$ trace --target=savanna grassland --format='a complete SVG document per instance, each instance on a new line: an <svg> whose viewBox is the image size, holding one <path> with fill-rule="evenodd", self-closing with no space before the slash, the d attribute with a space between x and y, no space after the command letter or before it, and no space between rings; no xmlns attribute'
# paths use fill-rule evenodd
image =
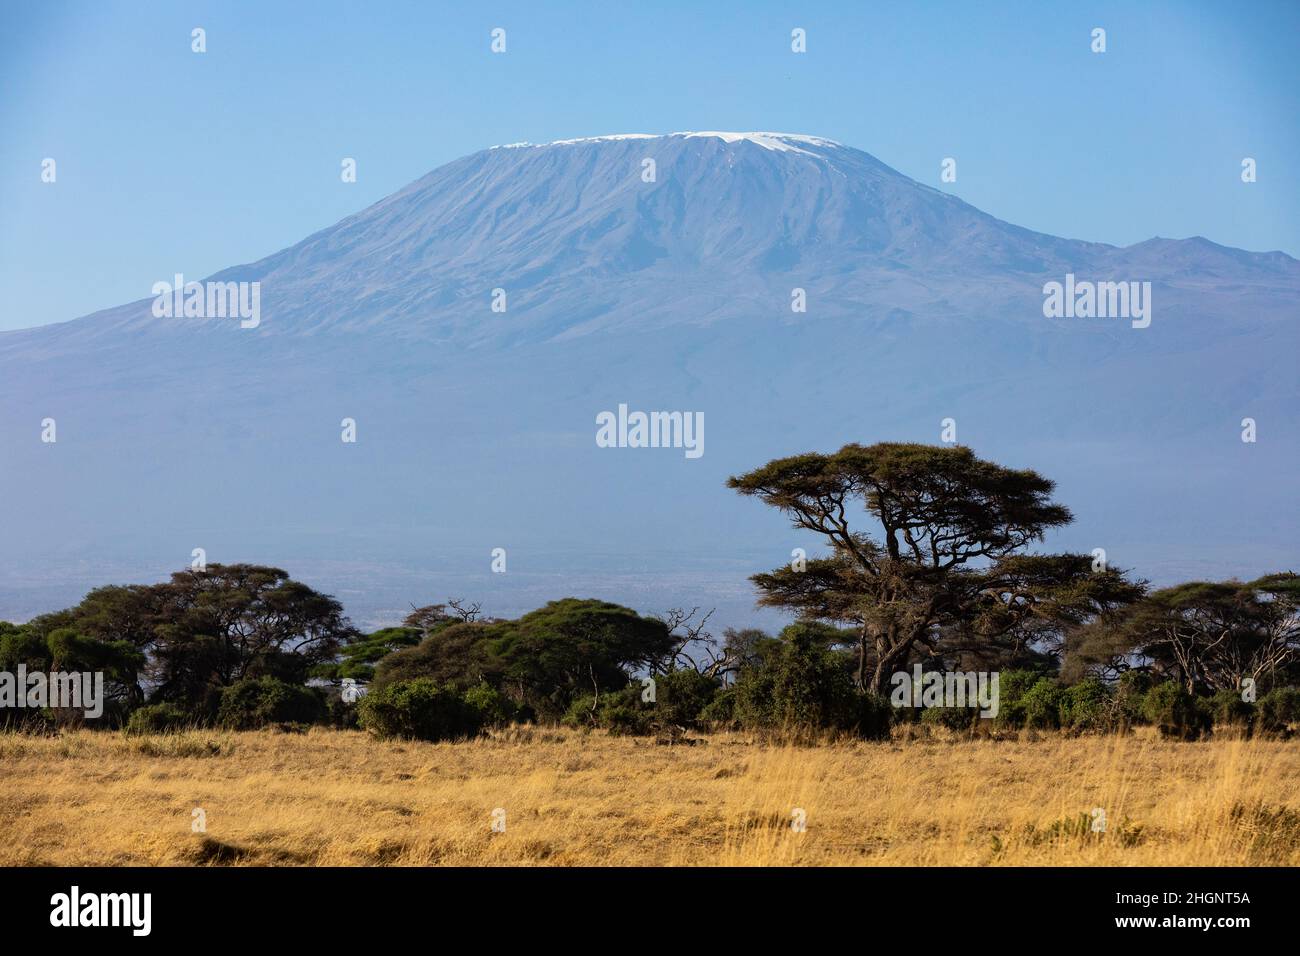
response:
<svg viewBox="0 0 1300 956"><path fill-rule="evenodd" d="M0 865L55 865L1300 865L1300 742L1223 738L1193 743L1163 741L1147 728L1125 736L1078 737L1023 734L1007 740L897 737L891 742L825 742L810 747L763 743L742 735L713 734L690 746L564 730L518 728L459 743L380 742L360 732L317 729L304 733L189 731L145 737L82 730L52 737L0 735ZM492 813L505 810L506 832L492 832ZM1094 807L1105 810L1105 832L1093 833ZM204 811L206 832L191 831L195 807ZM806 831L791 828L797 808L805 813Z"/></svg>

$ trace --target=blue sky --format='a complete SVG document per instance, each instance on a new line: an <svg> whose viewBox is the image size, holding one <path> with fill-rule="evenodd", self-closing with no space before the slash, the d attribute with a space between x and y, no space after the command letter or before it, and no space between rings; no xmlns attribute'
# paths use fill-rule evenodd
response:
<svg viewBox="0 0 1300 956"><path fill-rule="evenodd" d="M1300 153L1300 3L1158 3L546 3L439 5L428 3L26 3L9 0L0 12L0 330L56 322L148 295L152 283L180 271L193 278L269 254L383 197L442 163L489 145L625 132L757 130L809 133L839 140L1013 223L1067 237L1126 244L1149 238L1201 235L1228 245L1300 255L1300 192L1292 163ZM1258 161L1259 182L1243 185L1239 165L1246 155ZM507 54L488 51L493 27L507 29ZM340 182L342 157L358 160L358 183ZM958 182L939 183L940 161L958 160ZM807 30L808 53L790 53L790 30ZM1088 49L1094 26L1108 30L1105 55ZM191 53L190 30L206 28L208 52ZM56 184L41 183L41 160L57 160Z"/></svg>

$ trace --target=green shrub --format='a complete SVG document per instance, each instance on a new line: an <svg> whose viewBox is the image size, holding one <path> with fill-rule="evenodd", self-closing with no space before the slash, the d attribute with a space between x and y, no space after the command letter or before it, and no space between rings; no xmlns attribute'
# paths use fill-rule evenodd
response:
<svg viewBox="0 0 1300 956"><path fill-rule="evenodd" d="M1117 719L1124 725L1143 724L1148 722L1143 710L1145 696L1153 685L1154 681L1148 672L1140 670L1129 670L1120 675L1115 692L1115 703Z"/></svg>
<svg viewBox="0 0 1300 956"><path fill-rule="evenodd" d="M980 711L978 707L941 707L933 706L920 709L920 720L922 724L930 726L938 726L957 731L970 731L977 725L980 719Z"/></svg>
<svg viewBox="0 0 1300 956"><path fill-rule="evenodd" d="M290 684L271 676L246 678L228 686L222 690L217 712L217 724L235 730L256 729L276 724L297 723L307 724L321 722L325 719L327 712L322 694L311 688Z"/></svg>
<svg viewBox="0 0 1300 956"><path fill-rule="evenodd" d="M758 666L742 671L735 687L735 716L745 728L800 731L815 729L855 729L860 720L860 703L843 656L827 648L826 644L834 630L821 625L797 623L782 630L780 645Z"/></svg>
<svg viewBox="0 0 1300 956"><path fill-rule="evenodd" d="M1099 677L1089 677L1065 689L1060 702L1060 721L1062 727L1074 732L1102 732L1114 729L1116 725L1115 697L1111 690Z"/></svg>
<svg viewBox="0 0 1300 956"><path fill-rule="evenodd" d="M1060 727L1062 706L1065 700L1065 692L1050 678L1039 678L1024 694L1020 701L1023 714L1023 726L1032 729L1056 729Z"/></svg>
<svg viewBox="0 0 1300 956"><path fill-rule="evenodd" d="M594 696L589 694L577 697L571 703L561 719L563 725L573 727L597 727L605 729L613 734L648 735L656 732L657 727L653 706L641 700L642 688L638 682L613 693L602 694L597 705L593 707Z"/></svg>
<svg viewBox="0 0 1300 956"><path fill-rule="evenodd" d="M126 732L131 735L157 734L177 730L188 727L194 723L192 717L177 705L169 703L141 706L131 713L125 728Z"/></svg>
<svg viewBox="0 0 1300 956"><path fill-rule="evenodd" d="M1224 728L1233 727L1241 729L1249 729L1254 722L1255 714L1255 706L1243 700L1240 691L1227 689L1215 693L1208 702L1212 723L1215 728Z"/></svg>
<svg viewBox="0 0 1300 956"><path fill-rule="evenodd" d="M1286 733L1290 724L1300 722L1300 688L1292 687L1279 687L1273 689L1258 699L1256 706L1256 711L1260 729L1273 734Z"/></svg>
<svg viewBox="0 0 1300 956"><path fill-rule="evenodd" d="M513 702L498 690L484 681L464 692L463 698L466 705L477 715L478 723L481 727L499 727L510 723L515 715L515 707Z"/></svg>
<svg viewBox="0 0 1300 956"><path fill-rule="evenodd" d="M700 673L692 668L680 668L654 676L655 699L651 707L656 725L695 729L701 727L701 715L713 701L721 689L721 680ZM633 688L638 694L638 701L645 694L641 682L634 682Z"/></svg>
<svg viewBox="0 0 1300 956"><path fill-rule="evenodd" d="M736 696L734 688L727 688L718 692L711 701L700 713L700 722L706 726L721 729L738 729L735 712Z"/></svg>
<svg viewBox="0 0 1300 956"><path fill-rule="evenodd" d="M1019 728L1024 726L1026 717L1024 701L1027 694L1043 677L1039 672L1028 670L1002 671L999 676L999 709L995 720L997 725L1002 727Z"/></svg>
<svg viewBox="0 0 1300 956"><path fill-rule="evenodd" d="M854 705L856 716L852 728L860 736L866 739L887 739L890 734L890 728L895 716L895 710L887 697L871 692L854 694Z"/></svg>
<svg viewBox="0 0 1300 956"><path fill-rule="evenodd" d="M395 738L434 741L463 738L476 735L481 729L480 714L450 685L441 685L429 677L397 682L370 691L358 703L359 724L381 739Z"/></svg>
<svg viewBox="0 0 1300 956"><path fill-rule="evenodd" d="M666 726L657 719L654 707L642 702L640 698L641 687L635 684L615 694L603 696L596 718L597 725L616 735L646 735L658 732Z"/></svg>
<svg viewBox="0 0 1300 956"><path fill-rule="evenodd" d="M560 725L577 728L586 727L595 727L597 722L596 696L588 694L575 697L570 703L564 714L560 717Z"/></svg>
<svg viewBox="0 0 1300 956"><path fill-rule="evenodd" d="M1158 727L1162 736L1188 740L1195 740L1210 729L1211 721L1208 707L1186 691L1179 683L1165 682L1153 686L1144 697L1143 712L1147 719Z"/></svg>

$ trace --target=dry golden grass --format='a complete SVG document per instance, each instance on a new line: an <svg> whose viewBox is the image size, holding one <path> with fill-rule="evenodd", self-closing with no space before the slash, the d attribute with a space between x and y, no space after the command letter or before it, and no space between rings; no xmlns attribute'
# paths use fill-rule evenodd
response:
<svg viewBox="0 0 1300 956"><path fill-rule="evenodd" d="M716 735L695 746L659 746L652 740L527 728L464 744L379 743L358 732L315 730L305 734L192 732L143 738L83 731L52 738L0 735L0 864L109 865L204 864L299 865L769 865L1169 865L1300 864L1300 743L1253 739L1168 744L1145 732L1123 737L993 740L919 739L796 747L757 743L743 736ZM1105 809L1107 831L1095 835L1089 825L1093 807ZM192 809L206 812L206 833L191 832ZM491 832L492 811L506 810L506 833ZM796 807L806 812L806 833L790 827Z"/></svg>

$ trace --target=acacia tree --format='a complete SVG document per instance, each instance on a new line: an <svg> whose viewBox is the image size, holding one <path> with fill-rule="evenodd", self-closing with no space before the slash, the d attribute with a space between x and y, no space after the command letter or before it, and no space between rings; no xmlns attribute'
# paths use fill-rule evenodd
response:
<svg viewBox="0 0 1300 956"><path fill-rule="evenodd" d="M436 604L417 607L412 603L412 610L404 619L403 626L420 630L424 639L439 630L457 623L494 622L495 618L482 618L481 613L481 603L452 598L446 604Z"/></svg>
<svg viewBox="0 0 1300 956"><path fill-rule="evenodd" d="M657 619L662 621L673 639L673 646L664 654L662 659L650 663L649 670L656 674L664 674L687 667L704 677L723 681L740 667L740 661L732 645L726 641L720 645L708 629L708 623L716 609L701 614L698 606L688 611L683 608L672 608ZM727 636L734 633L728 628Z"/></svg>
<svg viewBox="0 0 1300 956"><path fill-rule="evenodd" d="M974 648L1015 652L1031 645L1059 644L1064 629L1138 598L1143 586L1126 582L1118 569L1094 568L1092 558L1080 555L1030 555L1023 552L1048 530L1071 522L1069 509L1050 500L1055 483L1031 470L1011 469L977 458L969 448L883 442L866 447L852 443L831 455L811 453L776 460L727 484L742 494L757 497L788 515L795 527L822 534L831 548L830 556L752 576L761 592L760 603L796 610L802 617L855 626L858 687L883 693L890 675L920 649L933 654ZM859 507L874 528L859 523Z"/></svg>
<svg viewBox="0 0 1300 956"><path fill-rule="evenodd" d="M630 671L652 668L678 646L665 621L641 616L631 609L613 603L591 599L567 598L550 603L515 620L494 625L492 654L502 662L504 687L545 716L561 716L574 698L591 692L596 707L602 694L621 689L628 683Z"/></svg>
<svg viewBox="0 0 1300 956"><path fill-rule="evenodd" d="M1300 658L1300 575L1288 572L1268 575L1253 581L1189 582L1155 592L1131 608L1116 628L1105 633L1109 640L1097 639L1081 653L1102 646L1115 653L1147 659L1158 673L1180 682L1188 692L1238 690L1244 680L1272 680Z"/></svg>
<svg viewBox="0 0 1300 956"><path fill-rule="evenodd" d="M504 665L493 653L493 642L501 633L502 622L457 621L437 629L415 646L400 649L380 659L374 669L374 681L377 688L397 682L421 678L430 678L441 684L450 684L463 691L483 682L497 688L501 682Z"/></svg>
<svg viewBox="0 0 1300 956"><path fill-rule="evenodd" d="M153 646L162 600L154 585L102 586L89 592L76 607L37 616L22 627L28 647L33 642L45 648L42 669L103 670L107 678L106 695L129 706L141 704L146 696L144 684L147 651ZM0 669L4 669L4 651L0 649Z"/></svg>
<svg viewBox="0 0 1300 956"><path fill-rule="evenodd" d="M333 661L342 645L358 636L335 599L292 579L282 569L248 564L209 564L204 570L192 569L174 573L169 582L151 586L160 600L150 648L150 676L157 685L154 696L158 700L205 701L212 693L247 677L271 676L292 683L303 683L313 667Z"/></svg>

